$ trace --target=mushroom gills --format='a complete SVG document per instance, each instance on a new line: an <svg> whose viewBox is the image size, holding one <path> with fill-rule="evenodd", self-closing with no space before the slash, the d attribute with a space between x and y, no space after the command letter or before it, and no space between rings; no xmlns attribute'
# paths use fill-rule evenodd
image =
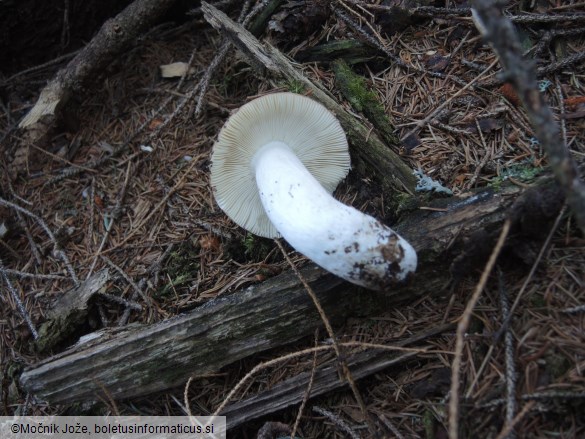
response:
<svg viewBox="0 0 585 439"><path fill-rule="evenodd" d="M268 217L278 231L291 246L323 268L352 283L375 290L383 290L395 283L403 280L416 269L417 261L416 253L412 246L395 232L372 217L336 200L318 182L289 147L284 142L272 141L258 150L251 161L253 167L261 201Z"/></svg>

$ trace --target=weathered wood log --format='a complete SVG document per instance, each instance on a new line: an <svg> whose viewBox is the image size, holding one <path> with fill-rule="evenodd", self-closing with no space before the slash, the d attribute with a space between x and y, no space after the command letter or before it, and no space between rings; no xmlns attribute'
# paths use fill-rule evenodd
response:
<svg viewBox="0 0 585 439"><path fill-rule="evenodd" d="M311 81L304 75L277 49L267 43L262 44L246 29L209 4L202 2L202 10L207 21L214 27L222 32L240 51L248 60L251 65L260 71L266 70L271 74L277 77L284 78L291 83L301 84L312 97L320 102L338 118L348 137L351 148L352 162L360 173L370 175L392 193L398 191L414 192L416 181L412 171L401 158L391 148L399 145L386 145L378 136L335 101L327 91Z"/></svg>
<svg viewBox="0 0 585 439"><path fill-rule="evenodd" d="M219 414L227 417L227 425L228 429L234 428L243 423L289 407L302 401L310 381L311 371L307 371L299 374L294 377L277 384L268 390L238 402L229 405ZM347 363L354 379L360 379L371 375L392 366L396 366L418 355L416 352L394 352L382 350L370 350L348 356ZM336 359L317 366L314 374L312 390L310 396L312 398L346 386L347 382L339 380L339 369ZM437 335L454 328L455 324L445 324L432 328L424 333L416 334L392 345L396 346L407 346Z"/></svg>
<svg viewBox="0 0 585 439"><path fill-rule="evenodd" d="M40 352L45 352L72 335L76 331L79 324L86 322L89 304L90 299L101 290L110 279L109 270L104 269L84 281L78 286L66 291L64 295L59 298L52 309L47 312L47 319L41 326L39 330L39 337L35 344Z"/></svg>
<svg viewBox="0 0 585 439"><path fill-rule="evenodd" d="M105 391L115 399L135 397L170 388L184 383L190 375L210 373L247 356L294 341L311 334L321 323L312 301L294 274L286 272L261 284L244 289L228 297L221 297L189 313L149 327L133 326L113 335L106 333L101 337L50 358L23 373L20 380L24 388L39 398L54 403L95 400ZM463 199L446 199L433 201L428 207L439 210L415 210L406 215L397 228L412 244L418 252L420 269L409 283L383 293L366 291L345 283L311 264L302 271L312 285L328 316L335 321L353 315L371 315L405 300L413 301L424 295L446 294L446 286L451 280L450 267L453 256L471 252L464 239L477 231L497 231L503 220L518 203L525 189L510 185L499 190L487 189ZM543 213L527 212L531 222L538 222Z"/></svg>
<svg viewBox="0 0 585 439"><path fill-rule="evenodd" d="M247 356L303 337L321 324L319 316L296 276L289 272L228 297L217 299L189 313L149 327L133 326L112 335L105 333L86 344L79 345L40 364L22 375L22 383L26 389L42 399L55 403L62 403L99 399L105 389L115 399L146 394L182 384L193 373L202 374L215 371L224 366ZM342 281L312 266L302 271L317 293L331 318L347 316L352 309L368 308L366 295L355 295Z"/></svg>

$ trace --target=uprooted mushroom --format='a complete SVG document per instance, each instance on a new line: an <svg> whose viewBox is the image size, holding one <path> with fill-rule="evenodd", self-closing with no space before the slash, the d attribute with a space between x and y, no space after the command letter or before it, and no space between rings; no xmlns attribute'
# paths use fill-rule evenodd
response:
<svg viewBox="0 0 585 439"><path fill-rule="evenodd" d="M265 237L284 237L291 246L323 268L352 283L375 290L383 290L395 282L403 280L416 269L417 259L416 252L408 242L391 229L374 218L336 200L330 194L350 170L350 160L345 133L336 118L325 107L309 98L291 93L275 93L258 98L246 104L230 117L221 131L213 149L211 175L211 183L218 206L237 224L255 234Z"/></svg>

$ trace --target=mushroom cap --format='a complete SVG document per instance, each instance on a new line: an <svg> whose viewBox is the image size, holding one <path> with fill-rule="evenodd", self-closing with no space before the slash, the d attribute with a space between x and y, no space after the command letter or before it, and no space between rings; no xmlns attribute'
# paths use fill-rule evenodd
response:
<svg viewBox="0 0 585 439"><path fill-rule="evenodd" d="M278 237L279 233L267 217L259 195L252 159L259 149L271 142L282 142L292 149L303 164L328 192L332 193L336 186L347 174L350 168L350 160L346 136L336 117L321 104L307 97L291 93L275 93L258 98L246 104L230 117L220 132L213 149L211 171L211 185L218 205L236 224L257 235L270 238Z"/></svg>

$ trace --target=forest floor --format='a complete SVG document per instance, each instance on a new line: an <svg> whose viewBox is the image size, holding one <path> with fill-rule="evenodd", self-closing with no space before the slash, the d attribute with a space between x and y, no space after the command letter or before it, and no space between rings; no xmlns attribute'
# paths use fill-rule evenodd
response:
<svg viewBox="0 0 585 439"><path fill-rule="evenodd" d="M288 91L295 85L282 83L278 90L253 70L233 48L214 71L203 98L196 94L178 113L174 110L200 80L217 54L223 40L196 9L188 22L159 25L110 65L81 97L46 146L22 148L21 133L13 128L37 100L40 89L68 60L0 80L2 86L0 124L2 163L0 196L36 215L41 221L0 205L0 251L1 268L6 275L0 282L0 352L2 413L71 414L75 408L49 405L28 396L18 384L19 372L49 355L36 350L33 332L44 320L55 299L72 287L71 270L82 280L105 267L120 275L108 283L108 293L142 305L139 312L102 296L95 300L77 337L104 327L161 321L290 269L274 241L255 237L231 222L216 204L209 184L210 151L229 114L253 98L277 90ZM497 56L481 39L468 12L454 15L436 11L397 29L393 11L368 7L369 1L327 2L286 2L271 18L262 37L294 59L310 59L309 49L337 39L360 42L357 55L345 58L375 94L403 144L395 150L415 170L419 169L460 198L477 188L508 182L529 186L534 177L547 172L547 160L512 89L499 83ZM585 241L565 208L547 234L526 244L523 259L513 258L499 265L481 293L464 340L459 427L462 437L496 437L513 418L518 437L585 437ZM446 438L451 372L456 335L453 329L425 342L433 353L424 353L357 382L369 414L392 437ZM390 345L432 327L460 319L487 260L455 287L424 293L423 298L366 318L354 318L334 328L339 340ZM563 34L547 36L555 27L537 19L542 15L583 14L583 4L561 6L554 2L540 2L535 10L521 10L518 1L506 7L512 16L530 12L537 18L517 25L528 55L542 67L585 51L584 21L568 21ZM585 70L582 60L539 75L541 90L562 127L562 134L576 161L585 162ZM310 399L300 418L297 436L307 438L348 437L342 425L349 426L357 438L372 436L353 393L348 389ZM195 378L189 385L188 400L192 413L211 414L240 379L260 362L315 345L313 337L288 346L242 360L213 375ZM353 170L334 195L341 200L386 221L396 221L396 213L389 211L383 192L368 177ZM261 371L234 399L243 399L333 358L331 353L303 356ZM182 414L183 388L129 401L104 401L105 410L122 414ZM330 63L312 60L301 65L305 75L328 90L346 109L352 109L337 88ZM230 437L253 437L267 420L294 425L299 406L241 425ZM161 78L160 65L190 60L192 71L186 78ZM494 342L503 320L502 302L518 300L507 336ZM122 152L95 169L86 164L109 155L133 133L139 133ZM70 262L69 271L44 229L43 221ZM242 6L234 2L225 11L236 20ZM448 100L448 104L427 123L419 123ZM293 252L293 262L300 267L306 259ZM375 40L384 51L365 45L366 39ZM453 97L479 75L476 85ZM330 411L332 417L311 410L312 406ZM322 330L317 343L328 338Z"/></svg>

